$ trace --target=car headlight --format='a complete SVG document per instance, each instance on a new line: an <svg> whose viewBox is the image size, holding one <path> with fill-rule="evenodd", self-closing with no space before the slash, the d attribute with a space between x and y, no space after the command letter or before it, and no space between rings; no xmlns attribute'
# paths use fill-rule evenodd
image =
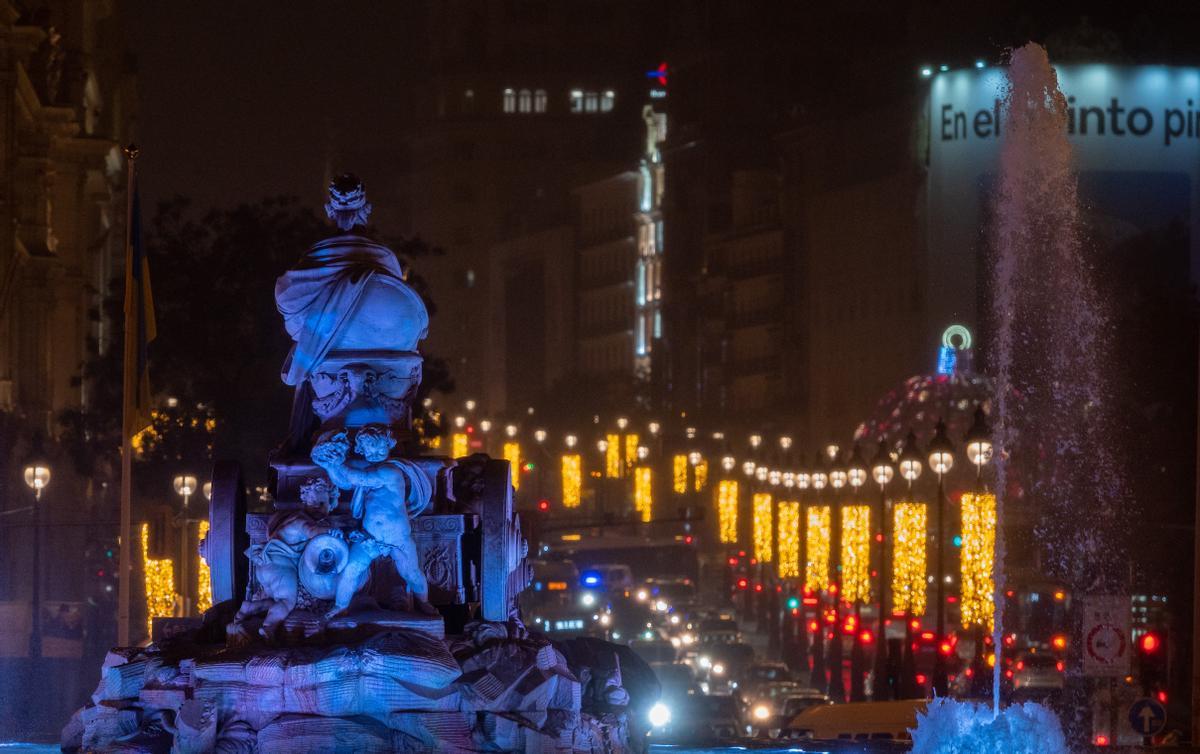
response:
<svg viewBox="0 0 1200 754"><path fill-rule="evenodd" d="M596 601L595 595L589 592L585 592L581 597L581 601L582 605L586 607L590 607L594 605Z"/></svg>
<svg viewBox="0 0 1200 754"><path fill-rule="evenodd" d="M601 615L599 621L602 626L606 626L610 625L611 621L610 615L606 613Z"/></svg>
<svg viewBox="0 0 1200 754"><path fill-rule="evenodd" d="M669 610L669 606L666 602L662 600L655 601L655 609L660 612L666 612Z"/></svg>
<svg viewBox="0 0 1200 754"><path fill-rule="evenodd" d="M648 715L648 719L652 727L662 727L669 723L671 718L670 710L665 704L658 702L653 705L649 711Z"/></svg>
<svg viewBox="0 0 1200 754"><path fill-rule="evenodd" d="M700 655L697 660L699 666L703 669L709 669L712 665L711 658L706 655Z"/></svg>
<svg viewBox="0 0 1200 754"><path fill-rule="evenodd" d="M671 615L669 621L673 625L679 625L681 618L677 615Z"/></svg>
<svg viewBox="0 0 1200 754"><path fill-rule="evenodd" d="M714 675L723 675L725 672L725 668L723 664L719 663L715 663L711 665L711 670Z"/></svg>
<svg viewBox="0 0 1200 754"><path fill-rule="evenodd" d="M768 719L771 715L771 708L765 704L758 704L753 707L752 712L754 719L761 721Z"/></svg>
<svg viewBox="0 0 1200 754"><path fill-rule="evenodd" d="M641 589L636 592L635 596L638 601L644 601L648 598L648 594L645 589Z"/></svg>
<svg viewBox="0 0 1200 754"><path fill-rule="evenodd" d="M695 639L692 633L683 633L680 638L683 645L689 645L694 643Z"/></svg>

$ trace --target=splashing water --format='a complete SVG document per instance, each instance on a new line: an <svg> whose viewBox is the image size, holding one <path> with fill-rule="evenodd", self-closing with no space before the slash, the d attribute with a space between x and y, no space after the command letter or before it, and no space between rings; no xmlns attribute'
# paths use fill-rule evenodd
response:
<svg viewBox="0 0 1200 754"><path fill-rule="evenodd" d="M994 415L998 520L1003 522L1006 504L1035 506L1039 513L1035 534L1041 548L1043 570L1081 594L1112 590L1120 583L1119 528L1124 486L1108 444L1114 428L1104 371L1109 351L1109 323L1093 283L1093 271L1083 255L1081 212L1067 131L1067 104L1044 48L1031 42L1011 54L993 231L992 318L996 334L996 408ZM1002 527L997 527L995 647L1002 647L1004 549ZM1007 500L1013 473L1025 482L1026 501ZM999 673L994 673L994 712L999 713Z"/></svg>
<svg viewBox="0 0 1200 754"><path fill-rule="evenodd" d="M1045 707L1032 703L1011 706L997 716L987 705L939 698L930 701L925 712L918 714L918 726L911 733L913 741L912 754L979 754L983 752L1003 752L1007 754L1067 754L1068 750L1058 719Z"/></svg>

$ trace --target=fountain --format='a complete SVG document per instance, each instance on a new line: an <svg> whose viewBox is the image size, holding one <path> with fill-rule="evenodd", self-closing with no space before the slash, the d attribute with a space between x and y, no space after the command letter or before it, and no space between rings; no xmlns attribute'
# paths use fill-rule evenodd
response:
<svg viewBox="0 0 1200 754"><path fill-rule="evenodd" d="M1031 43L1011 53L998 186L994 200L991 300L996 349L990 368L995 378L994 412L997 518L1003 522L1010 467L1020 465L1042 510L1035 534L1043 546L1045 571L1082 595L1119 591L1119 556L1113 531L1118 524L1124 488L1107 441L1114 431L1102 369L1108 349L1108 322L1093 285L1091 268L1084 257L1080 207L1067 132L1067 105L1044 47ZM992 706L941 699L932 701L913 732L915 754L987 751L1032 752L1067 752L1060 721L1048 708L1030 703L1000 709L1000 672L995 672ZM1004 529L997 527L994 646L1002 647Z"/></svg>

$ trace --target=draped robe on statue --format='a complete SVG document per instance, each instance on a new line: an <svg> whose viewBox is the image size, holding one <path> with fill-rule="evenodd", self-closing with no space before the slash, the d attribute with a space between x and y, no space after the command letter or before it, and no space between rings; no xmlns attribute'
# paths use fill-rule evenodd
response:
<svg viewBox="0 0 1200 754"><path fill-rule="evenodd" d="M428 314L419 296L403 279L403 270L394 253L386 247L362 236L342 235L314 245L296 266L278 278L275 292L277 307L283 318L287 331L295 343L284 364L281 376L286 385L300 386L333 351L380 350L413 353L419 340L428 333Z"/></svg>

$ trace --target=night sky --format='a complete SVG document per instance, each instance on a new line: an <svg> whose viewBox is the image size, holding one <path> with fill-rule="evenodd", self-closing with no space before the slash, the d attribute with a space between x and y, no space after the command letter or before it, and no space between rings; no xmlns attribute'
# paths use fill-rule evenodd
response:
<svg viewBox="0 0 1200 754"><path fill-rule="evenodd" d="M371 185L368 155L387 150L402 127L407 88L403 78L415 67L410 50L405 49L401 14L392 3L358 2L333 3L298 0L286 4L258 2L221 4L219 13L212 3L130 0L121 4L130 49L136 51L139 104L137 140L142 148L141 177L146 206L178 193L193 198L198 206L224 205L279 194L293 194L314 205L322 197L327 158L333 153L333 170L353 167ZM339 164L350 159L360 163L353 166Z"/></svg>

